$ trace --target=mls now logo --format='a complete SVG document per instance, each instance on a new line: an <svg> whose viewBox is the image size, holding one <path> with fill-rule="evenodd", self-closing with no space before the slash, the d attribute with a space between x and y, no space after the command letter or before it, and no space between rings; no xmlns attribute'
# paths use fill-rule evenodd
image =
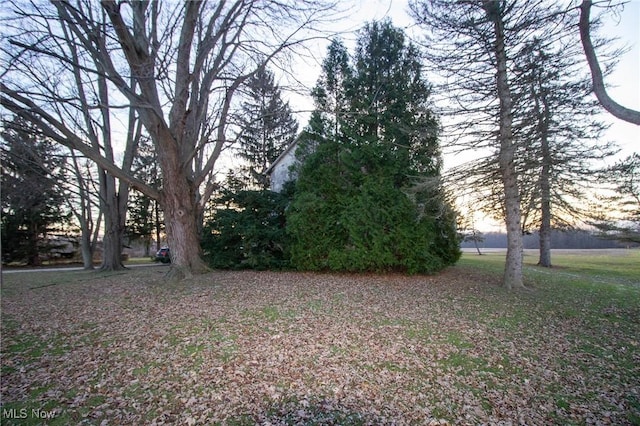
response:
<svg viewBox="0 0 640 426"><path fill-rule="evenodd" d="M24 419L28 417L28 410L23 408L21 409L3 409L2 412L2 416L3 418L12 419Z"/></svg>
<svg viewBox="0 0 640 426"><path fill-rule="evenodd" d="M13 408L9 409L2 409L2 418L9 419L25 419L29 417L33 418L42 419L50 419L54 417L56 413L52 410L50 411L37 408L29 410L25 408L18 409Z"/></svg>

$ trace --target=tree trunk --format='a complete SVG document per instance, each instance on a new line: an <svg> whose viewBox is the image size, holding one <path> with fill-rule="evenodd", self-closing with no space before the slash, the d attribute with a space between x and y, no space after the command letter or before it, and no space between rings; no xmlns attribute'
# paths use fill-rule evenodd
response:
<svg viewBox="0 0 640 426"><path fill-rule="evenodd" d="M163 187L160 198L160 204L164 212L166 232L169 247L171 251L172 273L172 279L179 280L186 278L190 278L195 274L206 273L210 269L202 259L200 242L198 230L198 219L200 212L196 194L197 190L187 176L177 157L168 156L160 158L166 162L163 168Z"/></svg>
<svg viewBox="0 0 640 426"><path fill-rule="evenodd" d="M156 247L155 249L156 251L160 250L161 246L161 240L160 242L161 236L161 227L159 215L159 208L158 204L159 204L157 200L153 200L154 206L154 213L155 227Z"/></svg>
<svg viewBox="0 0 640 426"><path fill-rule="evenodd" d="M474 244L477 251L478 255L482 255L482 251L481 253L479 246L478 241L475 237L474 239Z"/></svg>
<svg viewBox="0 0 640 426"><path fill-rule="evenodd" d="M80 248L83 261L83 269L90 270L94 269L93 262L93 253L91 241L91 233L86 231L83 226L81 231L82 231Z"/></svg>
<svg viewBox="0 0 640 426"><path fill-rule="evenodd" d="M95 224L93 220L93 216L91 198L91 194L87 180L93 182L90 173L85 176L82 171L74 150L70 150L70 153L73 167L72 169L77 181L77 187L79 195L78 205L75 205L68 197L66 201L79 223L81 232L80 243L80 250L83 262L83 269L88 270L94 269L93 261L98 235L98 231L100 227L102 218L102 213L98 212L98 217ZM86 170L89 171L88 165Z"/></svg>
<svg viewBox="0 0 640 426"><path fill-rule="evenodd" d="M539 266L548 267L552 267L551 260L551 170L552 160L549 146L548 133L548 108L543 96L544 114L540 115L540 127L542 155L542 165L540 177L541 207L541 223L539 231Z"/></svg>
<svg viewBox="0 0 640 426"><path fill-rule="evenodd" d="M144 243L144 257L149 258L151 254L150 251L151 241L151 237L149 236L145 236L143 241Z"/></svg>
<svg viewBox="0 0 640 426"><path fill-rule="evenodd" d="M80 247L83 263L83 269L88 270L94 269L93 262L94 246L92 243L92 230L87 216L89 214L83 205L81 208L82 211L81 215L76 215L80 223L81 233ZM84 198L80 202L85 203Z"/></svg>
<svg viewBox="0 0 640 426"><path fill-rule="evenodd" d="M41 266L40 249L39 251L38 242L39 230L37 225L32 222L29 226L29 234L27 238L28 242L27 253L27 266Z"/></svg>
<svg viewBox="0 0 640 426"><path fill-rule="evenodd" d="M120 228L117 211L113 205L104 205L105 223L105 230L103 240L103 254L100 269L108 271L125 269L121 257L121 253L123 244L122 231Z"/></svg>
<svg viewBox="0 0 640 426"><path fill-rule="evenodd" d="M495 45L497 92L500 104L499 141L500 145L499 158L499 163L504 192L505 219L507 232L507 251L503 284L508 289L524 287L523 280L523 244L521 228L521 212L519 188L516 169L514 160L515 148L512 131L512 102L507 73L507 60L505 48L504 23L502 15L501 4L492 0L484 0L484 6L487 17L494 24Z"/></svg>
<svg viewBox="0 0 640 426"><path fill-rule="evenodd" d="M538 266L549 267L552 267L551 258L551 237L550 204L548 198L545 202L543 198L542 205L542 219L539 234L539 259Z"/></svg>
<svg viewBox="0 0 640 426"><path fill-rule="evenodd" d="M501 166L501 170L505 196L505 219L507 231L507 251L503 284L507 289L520 288L524 287L523 280L523 243L520 220L521 218L519 193L518 188L517 179L512 161ZM502 156L501 157L501 163L503 163Z"/></svg>
<svg viewBox="0 0 640 426"><path fill-rule="evenodd" d="M125 269L121 258L124 236L124 230L125 218L121 206L121 197L116 190L116 178L103 170L100 170L101 202L101 210L104 215L104 220L103 255L100 269L108 271L119 270ZM126 209L126 200L124 206Z"/></svg>

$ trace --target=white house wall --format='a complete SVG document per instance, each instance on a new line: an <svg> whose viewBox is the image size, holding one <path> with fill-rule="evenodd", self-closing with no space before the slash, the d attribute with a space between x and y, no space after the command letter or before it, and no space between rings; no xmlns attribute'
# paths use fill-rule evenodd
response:
<svg viewBox="0 0 640 426"><path fill-rule="evenodd" d="M296 179L295 176L292 172L292 167L296 162L295 149L289 149L283 153L283 154L272 167L270 173L270 189L275 192L281 192L286 182Z"/></svg>

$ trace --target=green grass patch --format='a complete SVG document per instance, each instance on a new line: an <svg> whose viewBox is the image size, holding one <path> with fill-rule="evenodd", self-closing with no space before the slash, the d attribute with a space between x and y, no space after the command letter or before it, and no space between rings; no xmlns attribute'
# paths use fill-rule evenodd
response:
<svg viewBox="0 0 640 426"><path fill-rule="evenodd" d="M627 284L640 286L640 249L621 249L608 251L596 250L552 251L552 268L545 268L537 266L538 258L535 250L526 250L524 257L524 271L527 278L538 279L542 280L583 282L593 284ZM471 253L464 253L457 265L493 273L503 273L506 252L490 252L481 256ZM544 277L544 273L549 273L550 277Z"/></svg>
<svg viewBox="0 0 640 426"><path fill-rule="evenodd" d="M36 338L32 336L28 336L22 335L16 343L10 344L7 348L7 353L12 354L18 354L28 359L40 358L42 356L43 352L47 345L46 342Z"/></svg>
<svg viewBox="0 0 640 426"><path fill-rule="evenodd" d="M453 370L460 374L466 375L475 371L489 371L487 368L488 364L487 361L482 358L473 356L462 352L454 352L447 357L439 361L445 368ZM494 369L490 370L494 372Z"/></svg>
<svg viewBox="0 0 640 426"><path fill-rule="evenodd" d="M444 341L449 344L459 349L466 349L474 347L472 343L467 340L463 334L457 331L449 331L444 334Z"/></svg>
<svg viewBox="0 0 640 426"><path fill-rule="evenodd" d="M283 308L279 306L269 304L259 308L247 309L242 312L243 317L247 319L250 324L272 324L281 321L288 321L296 317L297 313L296 310Z"/></svg>
<svg viewBox="0 0 640 426"><path fill-rule="evenodd" d="M193 344L189 344L185 347L183 351L183 355L187 357L194 357L199 354L202 353L205 348L206 347L202 344L198 344L194 343Z"/></svg>

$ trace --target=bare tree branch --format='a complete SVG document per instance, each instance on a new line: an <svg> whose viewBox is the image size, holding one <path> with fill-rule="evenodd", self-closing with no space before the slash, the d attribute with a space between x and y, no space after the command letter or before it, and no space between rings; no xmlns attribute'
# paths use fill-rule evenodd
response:
<svg viewBox="0 0 640 426"><path fill-rule="evenodd" d="M115 176L128 182L135 188L141 192L153 198L159 196L158 191L139 180L126 173L119 167L100 153L99 148L88 145L76 135L68 130L66 126L38 106L31 100L8 88L4 84L0 83L0 91L6 95L1 98L1 105L21 117L35 124L42 131L44 135L67 147L78 151L93 161L102 168Z"/></svg>
<svg viewBox="0 0 640 426"><path fill-rule="evenodd" d="M589 66L591 73L594 93L601 104L609 113L622 120L633 124L640 125L640 112L623 106L614 101L607 93L603 78L603 74L590 36L590 13L592 4L592 0L583 0L580 7L580 15L579 26L581 41Z"/></svg>

